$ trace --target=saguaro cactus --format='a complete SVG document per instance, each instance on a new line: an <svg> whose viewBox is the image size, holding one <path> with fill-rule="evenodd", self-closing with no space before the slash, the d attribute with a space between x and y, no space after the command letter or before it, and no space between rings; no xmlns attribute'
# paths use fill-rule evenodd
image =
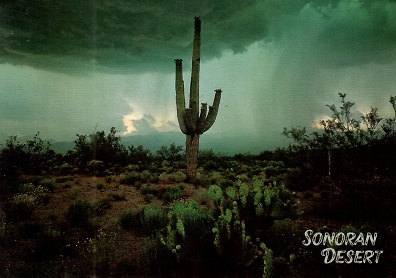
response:
<svg viewBox="0 0 396 278"><path fill-rule="evenodd" d="M184 85L182 69L182 59L175 59L176 69L176 83L175 81L176 96L177 116L180 129L186 136L186 149L187 175L190 180L195 181L197 169L197 162L199 146L199 137L213 125L217 115L221 97L222 89L216 89L213 105L209 107L209 113L207 110L207 103L201 103L201 109L199 109L199 80L200 64L201 22L199 17L195 17L195 27L192 58L192 67L190 87L190 97L188 109L186 107L185 102Z"/></svg>

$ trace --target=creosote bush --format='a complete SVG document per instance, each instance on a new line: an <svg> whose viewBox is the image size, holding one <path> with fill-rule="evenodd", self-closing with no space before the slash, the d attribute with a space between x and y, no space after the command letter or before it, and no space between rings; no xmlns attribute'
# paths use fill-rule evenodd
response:
<svg viewBox="0 0 396 278"><path fill-rule="evenodd" d="M129 229L139 227L141 226L140 219L140 214L139 210L135 209L127 209L123 211L122 211L118 218L118 223L122 229Z"/></svg>
<svg viewBox="0 0 396 278"><path fill-rule="evenodd" d="M105 232L100 229L95 238L89 241L89 247L88 245L91 260L97 273L107 273L111 263L114 259L116 255L116 250L114 244L115 235L109 235Z"/></svg>
<svg viewBox="0 0 396 278"><path fill-rule="evenodd" d="M143 229L147 234L152 235L156 233L156 231L160 230L166 223L166 211L161 207L156 205L150 204L146 205L142 209L140 216L140 221Z"/></svg>
<svg viewBox="0 0 396 278"><path fill-rule="evenodd" d="M180 198L181 198L182 194L184 190L185 185L183 184L181 184L177 186L172 186L168 187L164 194L163 193L162 197L165 202L171 202Z"/></svg>
<svg viewBox="0 0 396 278"><path fill-rule="evenodd" d="M88 201L80 199L77 199L71 203L68 210L67 217L70 223L75 226L77 227L81 227L85 226L92 215L92 207L90 203Z"/></svg>
<svg viewBox="0 0 396 278"><path fill-rule="evenodd" d="M10 200L4 208L7 218L11 221L21 221L29 219L37 205L45 205L48 203L50 196L47 190L41 185L37 186L33 184L29 183L20 186L18 190L20 193L15 194Z"/></svg>

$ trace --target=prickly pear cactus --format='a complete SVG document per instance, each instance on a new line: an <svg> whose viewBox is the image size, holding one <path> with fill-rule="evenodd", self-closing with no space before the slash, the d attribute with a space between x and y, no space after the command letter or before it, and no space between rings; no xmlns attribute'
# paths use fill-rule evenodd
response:
<svg viewBox="0 0 396 278"><path fill-rule="evenodd" d="M218 185L213 185L209 187L208 192L214 203L216 208L215 222L212 231L214 235L214 243L217 249L218 253L233 263L248 266L257 259L261 258L263 262L264 268L263 277L270 277L272 270L272 251L263 244L258 236L254 241L248 231L252 231L270 227L273 223L274 219L283 219L287 217L291 217L296 214L294 204L292 200L293 194L282 185L264 185L264 180L254 180L251 185L239 181L233 186L228 187L223 191Z"/></svg>
<svg viewBox="0 0 396 278"><path fill-rule="evenodd" d="M164 236L162 233L159 237L160 241L165 247L179 258L184 244L188 237L197 233L202 232L202 228L206 225L207 219L207 212L199 207L197 203L193 200L192 200L188 202L176 202L170 206L169 210L167 215L168 221L165 232L166 232Z"/></svg>

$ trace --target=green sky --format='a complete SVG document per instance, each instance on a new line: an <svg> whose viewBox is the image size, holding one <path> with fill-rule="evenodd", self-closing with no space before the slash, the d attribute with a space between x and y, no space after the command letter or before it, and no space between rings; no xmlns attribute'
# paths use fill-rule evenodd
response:
<svg viewBox="0 0 396 278"><path fill-rule="evenodd" d="M239 138L234 144L243 144L243 138L248 137L263 149L286 145L288 141L280 135L284 127L301 126L313 127L318 120L329 116L326 104L338 103L338 92L347 93L347 99L356 102L356 115L368 112L371 106L376 106L383 117L392 115L388 97L396 94L396 1L354 0L237 0L233 1L137 0L73 0L69 1L53 0L5 0L0 3L0 139L11 135L30 136L38 130L43 138L61 140L73 140L76 134L89 134L95 130L109 130L112 125L123 134L143 134L155 131L177 131L174 83L174 58L183 58L185 82L188 86L193 33L194 16L200 15L202 23L201 101L212 103L214 89L221 88L224 92L217 120L208 133Z"/></svg>

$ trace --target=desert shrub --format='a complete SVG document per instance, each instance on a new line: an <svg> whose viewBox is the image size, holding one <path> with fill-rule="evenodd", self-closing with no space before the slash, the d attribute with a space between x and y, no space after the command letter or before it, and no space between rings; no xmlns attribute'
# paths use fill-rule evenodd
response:
<svg viewBox="0 0 396 278"><path fill-rule="evenodd" d="M90 173L95 175L102 176L104 175L105 167L106 167L103 161L93 159L95 160L92 160L87 163L87 167Z"/></svg>
<svg viewBox="0 0 396 278"><path fill-rule="evenodd" d="M0 245L8 245L10 242L12 231L12 225L11 223L6 221L7 220L0 220Z"/></svg>
<svg viewBox="0 0 396 278"><path fill-rule="evenodd" d="M118 218L118 224L119 224L121 228L126 229L135 228L140 226L140 217L139 210L135 209L127 209L123 211L122 211Z"/></svg>
<svg viewBox="0 0 396 278"><path fill-rule="evenodd" d="M18 224L18 230L22 237L27 238L32 238L36 236L40 231L42 227L41 226L38 222L29 220L28 220Z"/></svg>
<svg viewBox="0 0 396 278"><path fill-rule="evenodd" d="M211 199L206 189L201 189L197 194L196 198L197 202L201 205L209 206L211 202Z"/></svg>
<svg viewBox="0 0 396 278"><path fill-rule="evenodd" d="M287 171L284 178L285 186L288 188L295 190L305 190L309 189L304 181L305 179L305 175L303 175L302 170L299 168L292 168Z"/></svg>
<svg viewBox="0 0 396 278"><path fill-rule="evenodd" d="M56 227L49 226L45 228L44 228L41 233L39 239L37 252L39 256L44 256L46 257L59 255L64 245L65 239L65 232L64 232L60 229Z"/></svg>
<svg viewBox="0 0 396 278"><path fill-rule="evenodd" d="M17 136L11 136L6 142L5 146L0 151L0 159L2 162L0 169L0 174L7 174L14 178L18 177L21 173L36 174L50 170L57 163L56 154L50 147L50 143L46 143L39 137L39 133L37 133L32 140L28 140L24 145L17 140Z"/></svg>
<svg viewBox="0 0 396 278"><path fill-rule="evenodd" d="M224 164L225 160L225 156L218 153L216 153L211 149L207 150L199 150L198 157L198 161L199 165L203 165L202 166L205 171L212 171L218 169Z"/></svg>
<svg viewBox="0 0 396 278"><path fill-rule="evenodd" d="M14 195L4 208L7 218L12 221L20 221L24 220L29 219L37 205L47 204L50 197L49 193L41 185L37 186L30 184L24 184L18 188L21 193Z"/></svg>
<svg viewBox="0 0 396 278"><path fill-rule="evenodd" d="M129 151L128 157L128 161L135 166L140 169L147 169L148 166L152 163L153 159L153 158L152 154L150 150L146 150L142 145L137 146L139 147L134 147L133 145L128 147L128 153Z"/></svg>
<svg viewBox="0 0 396 278"><path fill-rule="evenodd" d="M98 169L98 173L105 169L109 166L118 164L125 165L127 161L127 151L125 147L120 143L121 138L116 135L117 131L113 126L107 136L104 131L99 131L93 134L89 135L81 135L77 134L77 139L73 142L75 142L74 150L71 155L75 157L75 163L82 169L86 168L91 160L102 161L104 165L104 169Z"/></svg>
<svg viewBox="0 0 396 278"><path fill-rule="evenodd" d="M13 221L17 222L29 219L37 205L35 197L31 195L27 194L17 194L4 206L4 210L9 221Z"/></svg>
<svg viewBox="0 0 396 278"><path fill-rule="evenodd" d="M45 178L41 180L40 184L50 192L52 192L56 183L56 180L53 178Z"/></svg>
<svg viewBox="0 0 396 278"><path fill-rule="evenodd" d="M171 202L175 200L180 198L182 195L184 189L182 185L181 187L180 185L178 186L172 186L168 187L164 194L162 196L163 200L167 202Z"/></svg>
<svg viewBox="0 0 396 278"><path fill-rule="evenodd" d="M170 182L169 174L166 173L168 172L162 172L159 176L158 178L160 183L161 182L163 184L169 184Z"/></svg>
<svg viewBox="0 0 396 278"><path fill-rule="evenodd" d="M117 193L112 192L108 193L106 198L109 202L109 200L116 201L125 201L126 199L125 193Z"/></svg>
<svg viewBox="0 0 396 278"><path fill-rule="evenodd" d="M144 200L148 203L150 203L155 199L155 195L151 194L146 194L148 195L144 195Z"/></svg>
<svg viewBox="0 0 396 278"><path fill-rule="evenodd" d="M49 190L45 188L41 185L36 186L36 185L30 183L28 184L24 184L20 186L18 190L21 194L18 195L29 195L33 198L35 203L38 205L47 205L50 198L50 195Z"/></svg>
<svg viewBox="0 0 396 278"><path fill-rule="evenodd" d="M223 175L219 172L218 171L215 171L211 172L211 173L209 178L211 183L214 184L219 182L223 179Z"/></svg>
<svg viewBox="0 0 396 278"><path fill-rule="evenodd" d="M281 174L286 172L285 166L283 162L281 161L268 161L267 165L265 166L263 170L264 170L267 177L275 177Z"/></svg>
<svg viewBox="0 0 396 278"><path fill-rule="evenodd" d="M111 204L109 199L105 198L106 199L99 200L95 202L92 203L91 206L96 215L102 215L106 210L111 208Z"/></svg>
<svg viewBox="0 0 396 278"><path fill-rule="evenodd" d="M113 238L102 231L99 231L99 233L94 239L91 243L92 259L93 264L96 272L106 272L116 255L116 252L114 244L114 238Z"/></svg>
<svg viewBox="0 0 396 278"><path fill-rule="evenodd" d="M99 184L98 182L96 186L97 190L99 190L100 191L104 189L104 184L101 182L99 182Z"/></svg>
<svg viewBox="0 0 396 278"><path fill-rule="evenodd" d="M192 235L200 234L204 231L209 227L207 221L209 216L209 212L205 209L200 207L196 201L192 200L188 202L181 201L174 204L171 208L170 212L168 212L168 220L171 216L174 217L179 218L183 221L184 229L187 234Z"/></svg>
<svg viewBox="0 0 396 278"><path fill-rule="evenodd" d="M92 214L92 207L90 203L88 201L80 199L77 199L71 203L68 210L67 217L70 223L75 226L78 227L82 227L86 225L88 221Z"/></svg>
<svg viewBox="0 0 396 278"><path fill-rule="evenodd" d="M382 177L361 177L363 178L351 179L345 178L341 180L341 193L347 200L344 205L344 209L354 216L368 218L372 217L376 218L380 217L385 219L387 218L392 219L396 214L396 206L394 201L395 195L394 190L396 183L394 179Z"/></svg>
<svg viewBox="0 0 396 278"><path fill-rule="evenodd" d="M266 238L268 238L268 245L274 253L274 256L281 256L287 259L289 259L291 255L295 256L298 252L298 250L301 246L301 242L299 237L297 235L303 233L293 220L289 219L284 219L282 220L276 220L273 225L266 234Z"/></svg>
<svg viewBox="0 0 396 278"><path fill-rule="evenodd" d="M162 146L157 152L157 158L161 161L167 161L173 166L175 166L177 162L181 162L183 155L183 146L176 146L173 142L169 147L165 146Z"/></svg>
<svg viewBox="0 0 396 278"><path fill-rule="evenodd" d="M146 233L151 235L162 228L166 223L166 214L165 210L161 207L155 205L149 204L145 206L142 209L140 216L140 220L142 227Z"/></svg>
<svg viewBox="0 0 396 278"><path fill-rule="evenodd" d="M109 175L105 177L105 182L109 184L110 183L114 180L114 176Z"/></svg>
<svg viewBox="0 0 396 278"><path fill-rule="evenodd" d="M160 191L159 189L154 187L155 186L146 185L142 185L140 189L140 193L145 196L151 194L155 196L158 196Z"/></svg>
<svg viewBox="0 0 396 278"><path fill-rule="evenodd" d="M191 248L194 244L198 243L200 236L204 234L209 230L208 213L206 209L200 208L196 202L192 200L189 202L175 202L170 208L167 215L167 220L166 231L164 231L159 235L160 241L165 247L179 258L180 260L182 252L184 252L183 256L186 256L186 252L196 253L197 250ZM186 246L190 247L188 251L186 251Z"/></svg>
<svg viewBox="0 0 396 278"><path fill-rule="evenodd" d="M140 258L139 259L139 266L144 272L142 276L145 277L157 277L165 274L164 272L175 275L174 274L177 267L177 262L175 256L169 256L169 252L164 245L162 245L159 241L153 240L146 240L143 245Z"/></svg>
<svg viewBox="0 0 396 278"><path fill-rule="evenodd" d="M71 199L76 199L80 193L80 188L78 186L74 186L70 187L70 184L68 187L69 189L67 193Z"/></svg>
<svg viewBox="0 0 396 278"><path fill-rule="evenodd" d="M140 173L136 171L133 171L127 174L124 174L120 176L120 182L121 184L134 185L138 186L144 181Z"/></svg>
<svg viewBox="0 0 396 278"><path fill-rule="evenodd" d="M158 181L158 177L154 174L152 173L148 170L145 170L140 173L140 178L142 182L149 183L156 183Z"/></svg>
<svg viewBox="0 0 396 278"><path fill-rule="evenodd" d="M64 163L58 167L59 174L64 175L70 174L72 171L74 167L68 163L64 162L66 163Z"/></svg>
<svg viewBox="0 0 396 278"><path fill-rule="evenodd" d="M208 176L200 171L198 171L196 178L193 182L196 187L200 186L205 187L209 186L210 184L210 180Z"/></svg>
<svg viewBox="0 0 396 278"><path fill-rule="evenodd" d="M183 182L187 180L187 176L184 172L180 171L178 171L171 173L168 177L170 182L174 182L178 183Z"/></svg>

